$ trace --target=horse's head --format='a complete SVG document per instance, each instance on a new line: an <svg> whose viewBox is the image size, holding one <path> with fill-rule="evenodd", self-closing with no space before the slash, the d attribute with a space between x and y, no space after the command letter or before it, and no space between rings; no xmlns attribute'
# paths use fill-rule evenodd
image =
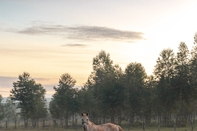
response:
<svg viewBox="0 0 197 131"><path fill-rule="evenodd" d="M87 130L88 120L89 122L88 113L81 113L82 119L82 128L85 130Z"/></svg>

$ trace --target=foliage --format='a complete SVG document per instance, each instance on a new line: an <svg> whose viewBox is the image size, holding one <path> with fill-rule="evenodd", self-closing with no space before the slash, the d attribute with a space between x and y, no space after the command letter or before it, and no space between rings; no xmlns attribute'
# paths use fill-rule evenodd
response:
<svg viewBox="0 0 197 131"><path fill-rule="evenodd" d="M4 110L4 116L7 120L12 119L16 117L16 106L14 102L9 98L7 98L6 102L3 106Z"/></svg>
<svg viewBox="0 0 197 131"><path fill-rule="evenodd" d="M65 125L67 128L68 124L68 119L71 114L75 113L77 109L76 102L76 89L72 88L75 86L76 80L75 80L67 73L66 73L60 76L59 83L58 87L54 87L55 93L53 96L52 101L50 103L50 109L49 107L50 113L51 113L53 118L65 118L66 120Z"/></svg>
<svg viewBox="0 0 197 131"><path fill-rule="evenodd" d="M42 86L41 84L37 84L34 79L31 79L30 74L25 72L21 75L19 75L18 79L19 79L18 81L13 83L13 88L10 92L10 98L16 102L18 102L18 103L17 107L21 109L20 115L26 120L30 118L31 119L33 120L41 118L46 117L46 113L47 111L45 105L45 98L44 96L46 91ZM27 122L26 125L27 127Z"/></svg>
<svg viewBox="0 0 197 131"><path fill-rule="evenodd" d="M129 116L130 122L132 122L134 121L134 117L135 115L139 115L140 116L144 114L145 110L142 109L145 107L145 100L147 100L149 99L145 97L148 97L147 93L148 93L145 87L145 82L147 75L143 66L139 63L131 63L126 67L125 72L124 79L126 90L126 99L125 103L128 116Z"/></svg>
<svg viewBox="0 0 197 131"><path fill-rule="evenodd" d="M124 93L124 89L121 77L123 73L121 69L118 65L113 65L113 61L110 58L110 54L106 53L105 51L101 51L94 59L93 57L93 71L89 77L88 81L86 83L85 87L88 92L93 94L92 104L94 102L96 114L101 114L103 115L99 117L110 117L113 122L115 116L120 116L121 114L121 110L123 109Z"/></svg>
<svg viewBox="0 0 197 131"><path fill-rule="evenodd" d="M160 54L159 58L157 59L157 63L154 70L154 74L157 82L156 89L155 105L157 110L157 115L160 116L163 114L166 118L166 115L170 113L172 111L174 103L174 95L172 89L173 89L171 84L173 83L171 81L174 76L175 72L174 73L175 65L175 57L174 53L172 49L164 49Z"/></svg>

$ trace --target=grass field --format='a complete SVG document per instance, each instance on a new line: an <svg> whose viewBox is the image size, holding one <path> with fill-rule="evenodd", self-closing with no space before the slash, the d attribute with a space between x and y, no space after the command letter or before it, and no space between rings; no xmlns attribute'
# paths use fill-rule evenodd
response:
<svg viewBox="0 0 197 131"><path fill-rule="evenodd" d="M51 128L53 127L49 128L49 127L42 129L44 128L36 128L34 129L30 128L26 129L24 128L18 129L20 128L14 129L11 127L7 128L9 129L1 128L0 131L83 131L83 129L79 127L75 128L70 128L66 129L62 128ZM144 130L140 127L132 127L130 128L132 129L128 130L128 128L123 128L124 130L125 131L142 131ZM176 128L176 131L189 131L192 129L189 127L180 127ZM160 131L174 131L174 128L172 127L162 127L161 126ZM158 131L158 128L156 127L147 127L145 131ZM194 131L196 130L195 128Z"/></svg>
<svg viewBox="0 0 197 131"><path fill-rule="evenodd" d="M44 128L42 126L42 121L39 125L38 123L39 127L33 128L32 127L29 122L29 127L27 128L25 128L22 126L23 124L22 120L17 126L16 130L15 128L14 130L14 123L12 122L10 122L6 130L5 122L1 122L0 125L0 131L83 131L80 121L79 120L76 126L69 125L69 128L66 129L61 126L59 122L57 126L58 127L54 127L52 123L51 122L47 122L44 124L46 124ZM143 131L141 123L133 123L130 128L130 130L128 125L124 123L123 122L121 127L122 127L124 131ZM159 131L158 128L157 123L152 122L152 124L146 125L146 127L145 131ZM184 126L186 127L178 127L177 125L176 131L191 131L191 126L188 122L188 124ZM174 131L174 129L173 125L169 125L168 127L161 124L160 131ZM197 131L197 122L195 122L193 131Z"/></svg>

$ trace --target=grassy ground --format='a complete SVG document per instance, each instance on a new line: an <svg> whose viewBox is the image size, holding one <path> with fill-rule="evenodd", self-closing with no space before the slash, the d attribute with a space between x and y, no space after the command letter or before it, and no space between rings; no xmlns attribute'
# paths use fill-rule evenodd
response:
<svg viewBox="0 0 197 131"><path fill-rule="evenodd" d="M72 128L67 129L61 128L51 128L53 127L49 128L49 127L42 129L44 128L36 128L34 129L30 128L26 129L22 128L21 129L17 128L19 129L14 129L11 127L7 129L3 128L1 128L0 131L83 131L83 129L79 127L75 128L76 129ZM141 127L133 127L129 130L127 129L129 128L123 128L124 130L125 131L143 131ZM180 127L176 128L176 131L189 131L192 129L189 127ZM161 126L160 131L174 131L174 128L172 127L162 127ZM145 131L158 131L158 128L156 127L147 127ZM194 131L196 130L195 128Z"/></svg>

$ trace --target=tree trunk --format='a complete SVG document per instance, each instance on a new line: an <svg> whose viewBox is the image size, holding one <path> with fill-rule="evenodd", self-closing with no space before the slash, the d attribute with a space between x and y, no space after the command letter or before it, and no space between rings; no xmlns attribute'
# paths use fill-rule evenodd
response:
<svg viewBox="0 0 197 131"><path fill-rule="evenodd" d="M103 118L103 123L106 123L106 117Z"/></svg>
<svg viewBox="0 0 197 131"><path fill-rule="evenodd" d="M63 129L64 126L63 122L65 119L65 118L61 118L60 121L60 123Z"/></svg>
<svg viewBox="0 0 197 131"><path fill-rule="evenodd" d="M67 117L65 119L65 128L68 128L68 114Z"/></svg>
<svg viewBox="0 0 197 131"><path fill-rule="evenodd" d="M115 119L114 120L114 116L111 116L111 123L114 123Z"/></svg>
<svg viewBox="0 0 197 131"><path fill-rule="evenodd" d="M75 125L77 125L78 121L76 117L75 118Z"/></svg>
<svg viewBox="0 0 197 131"><path fill-rule="evenodd" d="M42 125L43 129L45 126L45 120L43 118Z"/></svg>
<svg viewBox="0 0 197 131"><path fill-rule="evenodd" d="M121 125L121 120L122 122L121 116L121 112L118 117L118 124Z"/></svg>
<svg viewBox="0 0 197 131"><path fill-rule="evenodd" d="M37 119L36 121L36 125L38 129L39 127L39 121L41 120Z"/></svg>
<svg viewBox="0 0 197 131"><path fill-rule="evenodd" d="M35 128L36 126L36 120L34 119L32 119L32 127Z"/></svg>
<svg viewBox="0 0 197 131"><path fill-rule="evenodd" d="M128 130L129 131L131 127L131 125L134 121L134 115L133 115L129 117L128 122L128 127L129 125Z"/></svg>
<svg viewBox="0 0 197 131"><path fill-rule="evenodd" d="M160 131L160 126L161 120L161 116L158 116L158 131Z"/></svg>
<svg viewBox="0 0 197 131"><path fill-rule="evenodd" d="M74 128L75 125L75 121L74 123L75 117L74 113L73 112L72 119L72 125Z"/></svg>
<svg viewBox="0 0 197 131"><path fill-rule="evenodd" d="M17 118L15 118L15 122L14 120L15 125L14 129L18 128L17 127Z"/></svg>
<svg viewBox="0 0 197 131"><path fill-rule="evenodd" d="M191 131L195 130L194 129L194 123L195 119L194 121L195 117L195 113L191 113L190 119L191 127Z"/></svg>
<svg viewBox="0 0 197 131"><path fill-rule="evenodd" d="M56 119L53 119L54 128L55 126L56 128L57 124Z"/></svg>
<svg viewBox="0 0 197 131"><path fill-rule="evenodd" d="M143 131L145 131L145 119L143 115L142 117L142 121Z"/></svg>
<svg viewBox="0 0 197 131"><path fill-rule="evenodd" d="M28 119L24 119L24 127L27 128L28 126Z"/></svg>
<svg viewBox="0 0 197 131"><path fill-rule="evenodd" d="M7 130L8 124L8 120L6 118L6 124L5 125Z"/></svg>
<svg viewBox="0 0 197 131"><path fill-rule="evenodd" d="M96 123L101 124L102 122L102 118L98 118L98 122Z"/></svg>
<svg viewBox="0 0 197 131"><path fill-rule="evenodd" d="M174 131L176 131L176 115L174 115Z"/></svg>

